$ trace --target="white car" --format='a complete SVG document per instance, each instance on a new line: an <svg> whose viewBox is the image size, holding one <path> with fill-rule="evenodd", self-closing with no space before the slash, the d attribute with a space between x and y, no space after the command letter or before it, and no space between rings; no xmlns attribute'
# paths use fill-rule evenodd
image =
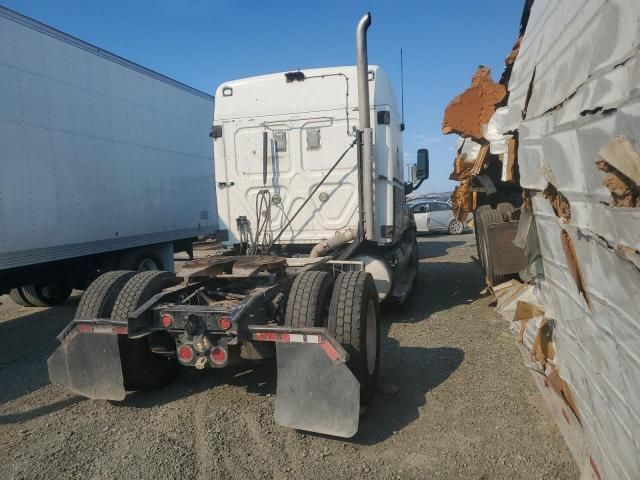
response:
<svg viewBox="0 0 640 480"><path fill-rule="evenodd" d="M463 233L464 229L464 225L462 221L458 220L455 216L450 205L444 202L429 201L413 204L411 208L414 215L418 233L437 231L447 231L449 234L456 235Z"/></svg>

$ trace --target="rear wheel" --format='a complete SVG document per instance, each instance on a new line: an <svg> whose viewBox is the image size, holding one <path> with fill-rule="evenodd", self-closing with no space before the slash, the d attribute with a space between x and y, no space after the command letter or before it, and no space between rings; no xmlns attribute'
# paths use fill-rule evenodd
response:
<svg viewBox="0 0 640 480"><path fill-rule="evenodd" d="M149 391L161 388L173 381L179 370L179 365L176 359L156 354L151 351L147 337L132 339L125 335L118 335L118 341L125 389L132 390ZM130 314L163 289L176 284L176 278L172 273L157 271L149 271L135 274L125 283L117 296L110 317L115 320L127 320ZM146 314L151 315L151 311Z"/></svg>
<svg viewBox="0 0 640 480"><path fill-rule="evenodd" d="M338 275L331 301L328 328L330 333L342 344L349 354L348 365L361 384L361 401L366 404L373 399L378 385L380 350L380 330L378 296L372 276L364 271L358 272L345 272Z"/></svg>
<svg viewBox="0 0 640 480"><path fill-rule="evenodd" d="M136 272L126 271L111 271L101 275L93 281L85 291L81 298L75 314L76 319L110 318L111 313L117 297L120 291L130 278L134 276Z"/></svg>
<svg viewBox="0 0 640 480"><path fill-rule="evenodd" d="M70 283L64 280L38 285L29 285L21 287L22 292L27 302L36 307L46 307L59 305L65 302L69 297L73 289Z"/></svg>
<svg viewBox="0 0 640 480"><path fill-rule="evenodd" d="M300 274L296 277L290 290L285 315L284 325L295 327L327 327L332 292L334 287L334 278L330 273L321 271L311 271Z"/></svg>
<svg viewBox="0 0 640 480"><path fill-rule="evenodd" d="M13 302L21 306L30 307L35 306L28 302L22 291L21 286L13 289L9 292L9 296Z"/></svg>

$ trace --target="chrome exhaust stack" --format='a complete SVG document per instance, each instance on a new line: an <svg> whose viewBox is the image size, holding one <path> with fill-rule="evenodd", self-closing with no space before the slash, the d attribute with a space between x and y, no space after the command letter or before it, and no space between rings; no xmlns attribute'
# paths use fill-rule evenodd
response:
<svg viewBox="0 0 640 480"><path fill-rule="evenodd" d="M367 12L359 22L356 31L356 53L358 96L359 123L362 134L362 190L364 217L364 226L365 238L370 241L375 241L373 202L373 131L371 127L370 116L368 73L367 38L367 31L371 24L371 15Z"/></svg>

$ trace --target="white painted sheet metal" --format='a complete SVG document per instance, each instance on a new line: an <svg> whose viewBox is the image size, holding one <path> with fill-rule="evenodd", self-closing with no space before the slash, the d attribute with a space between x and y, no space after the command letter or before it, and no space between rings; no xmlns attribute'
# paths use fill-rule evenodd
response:
<svg viewBox="0 0 640 480"><path fill-rule="evenodd" d="M640 271L636 265L640 259L640 208L614 208L610 191L603 184L605 174L596 167L602 148L617 136L623 137L640 152L640 3L636 0L536 0L510 83L509 118L526 116L519 127L520 142L519 159L522 186L532 190L534 212L542 250L545 274L542 289L546 314L555 320L556 359L562 376L569 384L579 410L590 456L583 471L595 478L636 479L640 473ZM569 200L572 218L565 224L555 214L541 192L550 182ZM561 242L564 230L575 248L578 266L582 272L585 294L579 292Z"/></svg>
<svg viewBox="0 0 640 480"><path fill-rule="evenodd" d="M6 9L0 7L0 186L0 269L123 248L187 238L215 231L217 223L212 145L209 135L213 117L213 100L211 96L151 71Z"/></svg>

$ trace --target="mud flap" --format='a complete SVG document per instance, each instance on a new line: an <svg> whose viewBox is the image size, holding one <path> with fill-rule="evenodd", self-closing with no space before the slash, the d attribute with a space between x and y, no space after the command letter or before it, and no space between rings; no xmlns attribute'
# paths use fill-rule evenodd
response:
<svg viewBox="0 0 640 480"><path fill-rule="evenodd" d="M47 362L50 382L63 386L73 392L92 399L123 400L125 396L121 363L118 344L118 336L115 332L116 329L109 326L101 327L73 323L58 336L61 344L49 358Z"/></svg>
<svg viewBox="0 0 640 480"><path fill-rule="evenodd" d="M523 248L520 248L514 244L514 240L517 234L518 228L518 221L498 223L488 225L487 239L490 252L490 259L494 273L498 275L516 273L527 267L528 262Z"/></svg>
<svg viewBox="0 0 640 480"><path fill-rule="evenodd" d="M277 389L275 411L275 422L282 426L334 436L348 438L352 437L358 429L360 406L360 384L346 364L348 356L340 344L328 334L327 329L297 329L282 327L251 327L255 340L276 341L277 363Z"/></svg>

